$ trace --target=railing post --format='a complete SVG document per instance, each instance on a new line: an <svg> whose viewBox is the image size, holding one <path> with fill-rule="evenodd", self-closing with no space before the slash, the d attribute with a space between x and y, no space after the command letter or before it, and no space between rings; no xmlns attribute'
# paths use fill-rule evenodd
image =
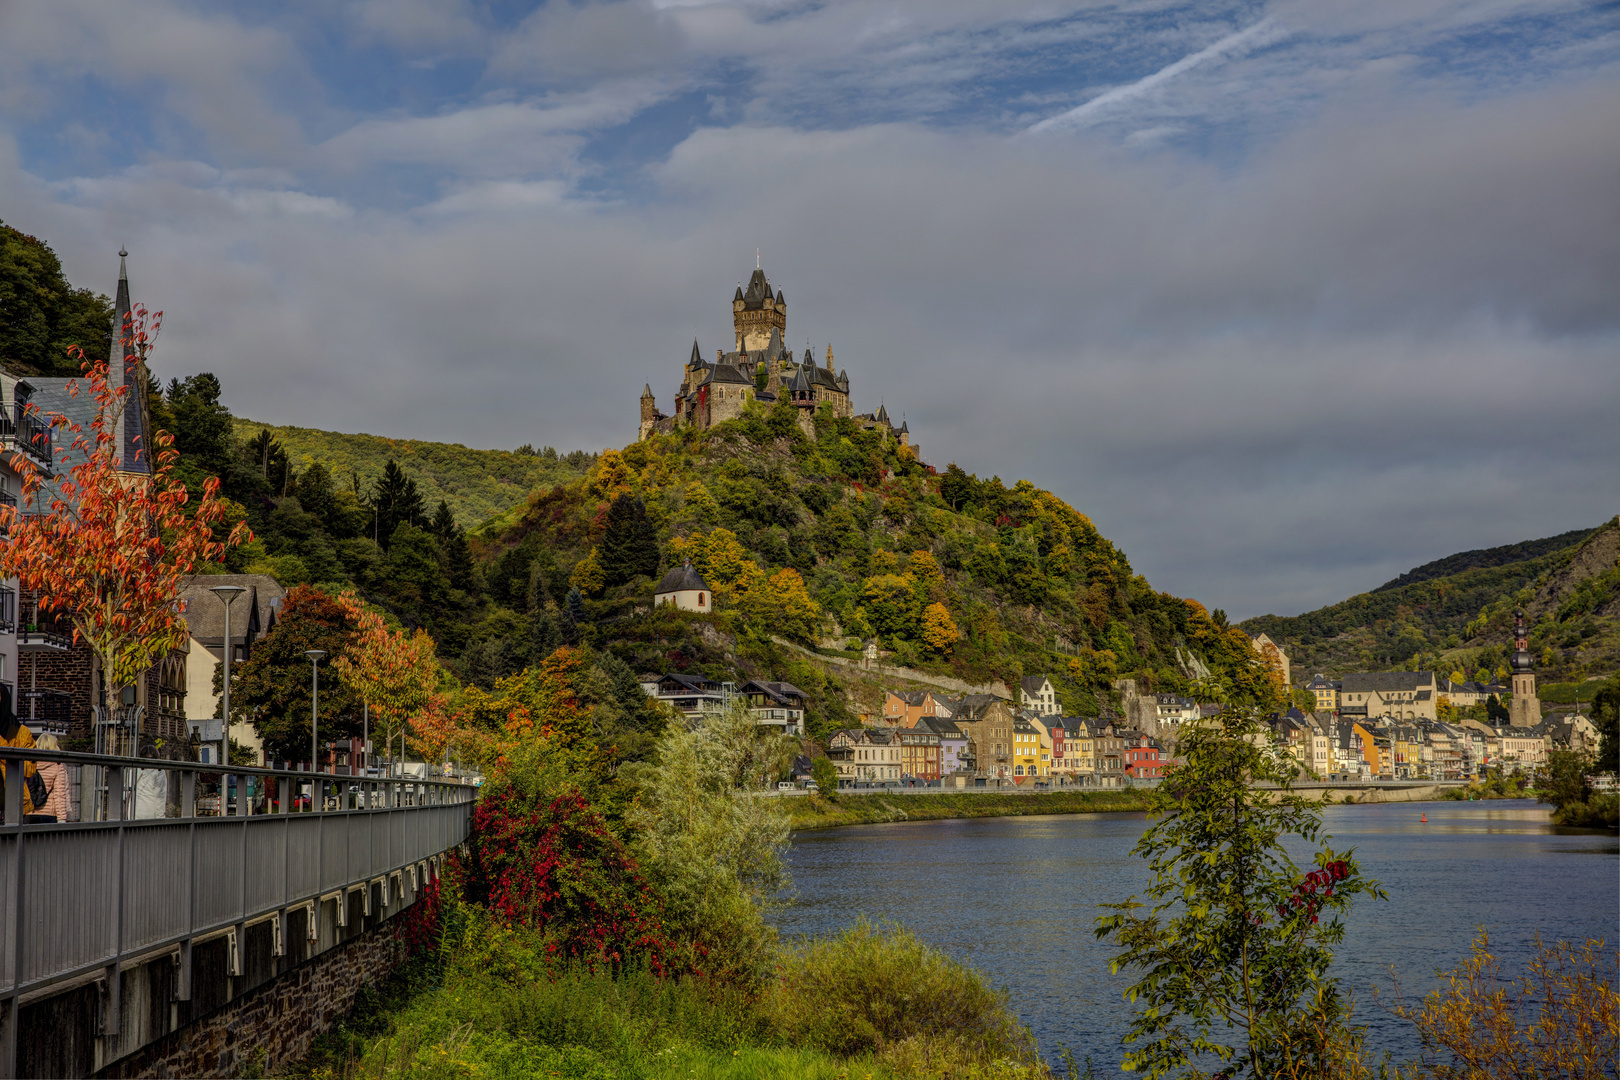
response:
<svg viewBox="0 0 1620 1080"><path fill-rule="evenodd" d="M26 920L22 908L24 898L22 852L23 837L21 827L24 784L24 761L8 760L2 763L5 781L4 819L6 824L19 826L10 857L9 880L13 888L13 925L7 928L10 932L8 974L11 988L6 1015L0 1019L0 1076L17 1076L15 1063L20 1012L18 990L21 973L20 961L23 926Z"/></svg>
<svg viewBox="0 0 1620 1080"><path fill-rule="evenodd" d="M196 773L190 769L182 771L181 818L186 819L194 818L196 809Z"/></svg>

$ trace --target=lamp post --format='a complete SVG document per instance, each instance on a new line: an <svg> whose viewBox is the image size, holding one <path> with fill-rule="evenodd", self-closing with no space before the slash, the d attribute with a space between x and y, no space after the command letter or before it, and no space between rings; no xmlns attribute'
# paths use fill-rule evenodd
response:
<svg viewBox="0 0 1620 1080"><path fill-rule="evenodd" d="M221 765L229 766L229 746L231 667L233 648L231 633L231 604L247 589L236 585L221 585L209 589L222 601L224 608L222 717Z"/></svg>
<svg viewBox="0 0 1620 1080"><path fill-rule="evenodd" d="M312 662L312 771L318 773L319 769L318 750L318 663L327 653L323 650L306 650L305 654Z"/></svg>

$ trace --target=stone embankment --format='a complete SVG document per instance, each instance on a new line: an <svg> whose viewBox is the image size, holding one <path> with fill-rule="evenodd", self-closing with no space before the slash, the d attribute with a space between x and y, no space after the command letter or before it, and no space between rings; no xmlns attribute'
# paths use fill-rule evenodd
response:
<svg viewBox="0 0 1620 1080"><path fill-rule="evenodd" d="M878 676L904 680L940 688L960 694L992 694L1004 698L1011 698L1011 690L1000 681L977 685L947 676L924 672L906 667L865 662L818 652L773 635L771 640L777 644L820 662Z"/></svg>

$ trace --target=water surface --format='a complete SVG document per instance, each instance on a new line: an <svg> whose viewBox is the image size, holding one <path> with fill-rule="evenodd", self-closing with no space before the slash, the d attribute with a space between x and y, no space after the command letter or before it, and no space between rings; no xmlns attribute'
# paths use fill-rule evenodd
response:
<svg viewBox="0 0 1620 1080"><path fill-rule="evenodd" d="M1081 1060L1090 1054L1101 1076L1117 1072L1119 1043L1131 1015L1120 994L1129 979L1108 974L1109 947L1093 937L1098 904L1124 899L1146 886L1146 864L1128 854L1148 822L1145 813L1125 813L919 822L849 827L797 834L790 855L796 897L776 918L785 935L835 933L862 915L901 921L925 939L972 963L1011 991L1013 1004L1051 1058L1066 1046ZM1409 998L1431 988L1433 973L1461 961L1480 927L1490 931L1493 949L1518 971L1536 937L1574 939L1596 936L1620 945L1620 843L1612 835L1559 829L1549 824L1547 808L1525 800L1487 802L1396 804L1325 808L1324 819L1335 849L1354 847L1365 871L1388 889L1389 902L1362 901L1352 912L1334 971L1357 993L1359 1015L1372 1024L1376 1041L1405 1055L1416 1051L1408 1029L1372 1000L1373 989L1390 998L1393 968Z"/></svg>

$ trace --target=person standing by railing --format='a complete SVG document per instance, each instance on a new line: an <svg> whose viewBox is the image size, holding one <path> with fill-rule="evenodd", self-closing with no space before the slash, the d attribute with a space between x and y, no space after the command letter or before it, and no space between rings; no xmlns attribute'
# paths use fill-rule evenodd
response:
<svg viewBox="0 0 1620 1080"><path fill-rule="evenodd" d="M46 797L42 806L36 808L36 816L58 823L67 821L70 802L68 795L69 783L68 767L57 762L38 762L37 772L46 790ZM57 737L47 731L35 740L35 748L56 753L60 748Z"/></svg>
<svg viewBox="0 0 1620 1080"><path fill-rule="evenodd" d="M0 746L23 748L34 748L35 742L31 729L21 723L14 710L10 685L0 684ZM46 796L45 788L39 777L36 763L29 761L24 764L25 789L22 795L22 809L24 823L34 814L36 805L44 804ZM6 804L4 771L0 769L0 823L4 823L4 808Z"/></svg>

